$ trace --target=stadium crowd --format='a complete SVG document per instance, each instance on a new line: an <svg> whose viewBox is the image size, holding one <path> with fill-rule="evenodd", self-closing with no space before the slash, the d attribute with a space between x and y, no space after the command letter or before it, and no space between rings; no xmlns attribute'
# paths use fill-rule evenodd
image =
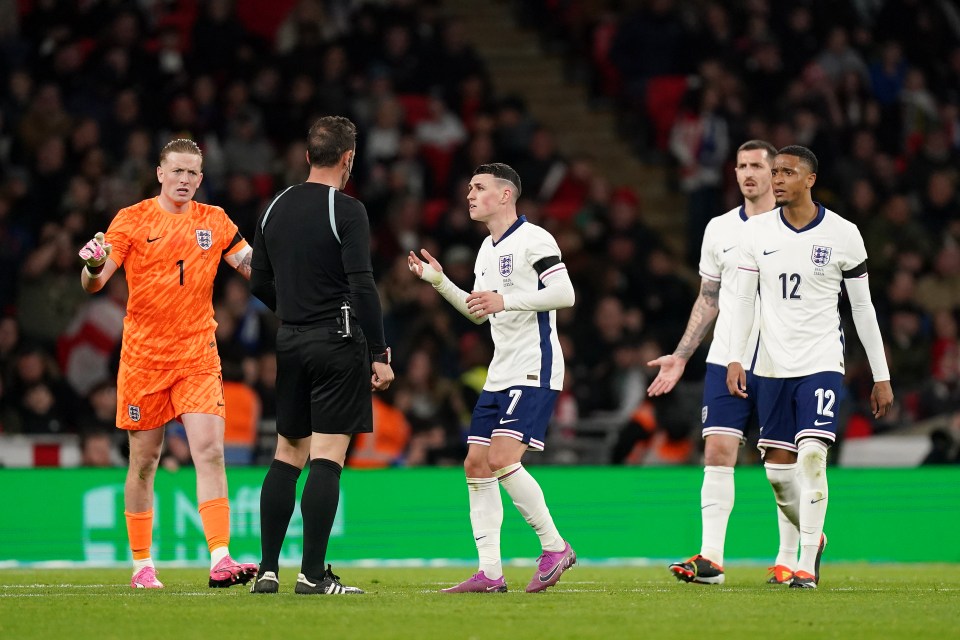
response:
<svg viewBox="0 0 960 640"><path fill-rule="evenodd" d="M866 403L872 382L862 353L848 356L846 437L870 435L938 418L944 462L954 459L960 424L960 11L939 0L682 1L516 0L517 17L550 52L563 54L572 82L588 82L595 102L617 108L624 133L644 160L671 165L688 203L684 256L649 226L637 185L612 185L588 156L565 157L550 130L538 124L519 97L495 94L486 64L469 42L469 18L449 18L436 0L278 0L256 11L228 0L63 3L63 1L0 2L0 265L0 428L4 434L80 433L90 464L115 461L116 372L126 293L123 278L113 278L104 293L88 301L78 282L77 248L124 206L156 193L155 158L162 143L179 136L195 139L204 152L204 179L196 199L224 207L248 240L269 197L306 176L304 133L320 115L347 114L360 128L357 162L347 191L366 203L372 226L374 264L398 377L392 389L374 399L376 435L357 438L350 463L356 466L461 464L469 412L482 386L492 347L488 332L463 319L407 271L406 254L424 247L439 257L451 279L466 291L472 287L472 259L484 235L464 211L465 182L477 165L496 160L514 165L524 182L519 212L555 234L577 291L577 305L557 314L568 372L555 419L554 442L577 439L591 420L606 421L609 462L694 462L699 442L699 390L646 400L647 361L677 344L696 292L695 266L705 223L739 198L731 167L736 146L750 138L809 146L821 160L816 192L825 205L858 224L868 245L873 293L900 402L881 423L871 418ZM263 458L259 437L275 417L274 318L232 271L221 273L214 299L227 407L227 462L250 463ZM169 428L165 463L170 469L189 462L182 430ZM702 354L691 359L685 380L702 380Z"/></svg>

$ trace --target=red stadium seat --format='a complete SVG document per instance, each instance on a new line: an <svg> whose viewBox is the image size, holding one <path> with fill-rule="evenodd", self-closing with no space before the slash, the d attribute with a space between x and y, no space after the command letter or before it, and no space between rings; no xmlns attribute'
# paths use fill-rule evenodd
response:
<svg viewBox="0 0 960 640"><path fill-rule="evenodd" d="M660 150L666 150L668 146L670 133L680 107L681 101L687 91L687 81L685 76L661 76L651 78L647 83L645 104L647 112L654 129L654 140L656 148Z"/></svg>
<svg viewBox="0 0 960 640"><path fill-rule="evenodd" d="M427 96L415 94L402 94L397 96L398 101L404 109L405 123L408 127L413 128L422 121L429 118L429 100Z"/></svg>

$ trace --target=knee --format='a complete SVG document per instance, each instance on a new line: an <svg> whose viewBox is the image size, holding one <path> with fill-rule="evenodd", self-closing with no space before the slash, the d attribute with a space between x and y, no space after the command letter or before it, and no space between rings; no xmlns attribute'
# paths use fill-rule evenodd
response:
<svg viewBox="0 0 960 640"><path fill-rule="evenodd" d="M131 452L129 467L135 476L143 480L147 480L153 477L158 467L161 452L159 448L158 450Z"/></svg>
<svg viewBox="0 0 960 640"><path fill-rule="evenodd" d="M739 438L712 435L707 437L705 442L704 461L704 466L735 467L740 446L740 442Z"/></svg>
<svg viewBox="0 0 960 640"><path fill-rule="evenodd" d="M490 473L489 464L486 457L474 456L468 456L464 462L464 469L466 477L471 478L479 478L488 477Z"/></svg>
<svg viewBox="0 0 960 640"><path fill-rule="evenodd" d="M495 472L498 470L503 469L520 461L513 456L509 455L505 455L501 452L491 452L488 458L488 462L489 472Z"/></svg>
<svg viewBox="0 0 960 640"><path fill-rule="evenodd" d="M197 468L224 467L224 451L222 443L213 442L203 446L192 452L192 456L194 464Z"/></svg>
<svg viewBox="0 0 960 640"><path fill-rule="evenodd" d="M797 460L798 476L808 478L816 478L824 476L827 464L827 456L828 446L823 442L814 438L808 438L801 441L798 447Z"/></svg>

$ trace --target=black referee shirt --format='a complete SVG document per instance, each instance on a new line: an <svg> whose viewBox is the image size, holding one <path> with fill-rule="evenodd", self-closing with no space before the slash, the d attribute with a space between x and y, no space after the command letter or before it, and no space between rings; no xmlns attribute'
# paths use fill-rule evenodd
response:
<svg viewBox="0 0 960 640"><path fill-rule="evenodd" d="M258 222L253 243L251 290L271 307L270 293L275 286L275 308L277 315L284 324L303 325L327 324L339 318L342 302L349 301L356 319L362 328L371 352L379 353L385 350L380 302L373 277L370 249L370 233L368 216L361 202L327 185L309 182L290 187L275 197Z"/></svg>

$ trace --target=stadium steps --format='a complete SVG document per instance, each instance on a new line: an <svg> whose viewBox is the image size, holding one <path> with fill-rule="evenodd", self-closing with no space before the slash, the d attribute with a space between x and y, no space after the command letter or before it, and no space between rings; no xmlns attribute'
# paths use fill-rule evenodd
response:
<svg viewBox="0 0 960 640"><path fill-rule="evenodd" d="M615 114L611 108L593 108L589 106L586 89L581 85L569 82L564 78L562 57L542 51L537 33L519 28L512 14L510 3L502 0L483 2L472 0L442 0L446 11L463 19L468 28L469 39L488 65L497 95L502 96L513 94L522 97L533 117L553 131L560 149L567 157L584 152L595 158L596 169L608 178L613 186L627 185L636 188L641 196L644 220L661 233L678 256L683 256L685 225L685 206L683 197L669 189L667 171L663 167L644 164L634 155L628 143L618 135Z"/></svg>

